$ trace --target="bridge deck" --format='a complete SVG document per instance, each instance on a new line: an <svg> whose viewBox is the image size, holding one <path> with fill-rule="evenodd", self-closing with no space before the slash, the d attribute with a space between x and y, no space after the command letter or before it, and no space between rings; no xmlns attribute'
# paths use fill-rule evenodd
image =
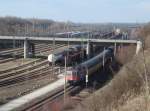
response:
<svg viewBox="0 0 150 111"><path fill-rule="evenodd" d="M116 43L131 44L137 44L137 40L129 40L113 39L91 39L83 38L85 39L77 38L61 38L55 37L55 42L63 43L67 43L69 41L71 43L78 43L91 41L89 42L94 43ZM41 42L52 42L54 39L54 37L25 37L9 36L0 36L0 40L22 40L22 41L26 40L26 39L30 41Z"/></svg>

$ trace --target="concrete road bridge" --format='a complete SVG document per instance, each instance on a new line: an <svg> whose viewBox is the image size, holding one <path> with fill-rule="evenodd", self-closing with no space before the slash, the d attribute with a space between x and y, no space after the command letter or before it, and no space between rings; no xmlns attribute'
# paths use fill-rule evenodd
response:
<svg viewBox="0 0 150 111"><path fill-rule="evenodd" d="M24 42L24 58L27 58L29 53L29 48L35 49L34 48L34 43L52 43L56 42L54 43L65 44L80 44L82 43L87 44L87 54L90 54L90 49L92 48L90 48L92 44L107 46L108 45L114 45L116 50L116 46L121 44L130 45L128 44L133 44L137 45L136 51L136 55L137 54L142 46L142 42L138 40L132 40L116 39L103 39L83 38L84 39L78 38L67 38L51 37L25 37L21 36L23 37L15 36L0 36L0 41L2 42L4 40L11 41L16 40L16 41L18 40Z"/></svg>

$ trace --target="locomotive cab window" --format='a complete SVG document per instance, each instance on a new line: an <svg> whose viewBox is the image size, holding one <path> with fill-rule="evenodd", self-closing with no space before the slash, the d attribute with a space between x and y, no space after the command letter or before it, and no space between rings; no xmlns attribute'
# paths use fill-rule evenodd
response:
<svg viewBox="0 0 150 111"><path fill-rule="evenodd" d="M72 75L72 71L67 71L67 75Z"/></svg>

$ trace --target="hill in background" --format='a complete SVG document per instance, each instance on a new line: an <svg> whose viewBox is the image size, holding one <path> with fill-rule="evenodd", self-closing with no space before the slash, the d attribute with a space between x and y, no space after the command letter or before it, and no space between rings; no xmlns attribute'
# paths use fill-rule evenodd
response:
<svg viewBox="0 0 150 111"><path fill-rule="evenodd" d="M15 17L1 17L0 20L0 35L10 35L27 36L48 36L52 35L56 33L64 32L75 31L92 31L107 32L112 31L114 27L120 28L123 30L128 30L128 29L130 25L130 28L134 27L138 24L126 23L94 23L96 24L88 23L74 23L69 21L67 22L61 22L45 19L38 19L34 18L30 19L26 19ZM142 25L144 24L139 24L139 26Z"/></svg>

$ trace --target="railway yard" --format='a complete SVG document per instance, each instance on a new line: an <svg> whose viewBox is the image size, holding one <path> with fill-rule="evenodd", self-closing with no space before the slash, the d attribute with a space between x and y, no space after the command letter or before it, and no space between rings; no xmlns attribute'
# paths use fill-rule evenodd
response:
<svg viewBox="0 0 150 111"><path fill-rule="evenodd" d="M35 52L35 56L32 58L24 59L22 58L23 52L23 48L18 48L6 50L1 51L1 55L0 66L1 67L0 72L0 105L3 105L17 98L21 98L23 95L23 97L27 95L27 96L33 93L37 90L41 90L39 89L45 87L49 84L55 84L55 81L60 80L64 76L61 77L57 76L64 73L65 69L64 67L56 64L54 67L52 64L49 64L47 58L46 58L49 54L54 53L52 49L52 45L42 44L36 44ZM52 106L57 103L62 103L64 102L63 97L64 93L64 89L62 88L64 84L64 83L65 82L61 83L60 87L52 88L54 89L49 92L48 91L49 97L46 93L46 98L39 101L37 103L30 106L24 108L24 110L40 110L42 111L46 104L47 105ZM92 86L87 89L84 85L78 86L74 86L66 84L66 94L67 98L70 98L69 94L70 95L74 96L74 98L79 94L85 91L86 90L91 91ZM63 50L67 48L69 46L57 44L55 47L55 53L59 53ZM41 58L38 56L45 56L45 58ZM77 46L72 46L72 48L77 48ZM7 55L11 57L7 59ZM53 109L53 106L48 109ZM5 54L6 58L3 58ZM36 101L35 97L33 100ZM78 53L74 55L78 55ZM15 51L15 56L14 54ZM55 63L57 62L56 60Z"/></svg>
<svg viewBox="0 0 150 111"><path fill-rule="evenodd" d="M114 58L116 52L121 49L115 45L109 45L105 47L102 45L97 45L88 43L89 41L85 44L80 41L80 44L76 45L72 44L66 44L68 45L62 43L58 44L50 43L52 44L44 43L36 43L31 47L32 44L27 44L24 40L24 47L15 47L0 51L0 96L0 111L45 111L45 108L52 111L59 107L59 110L64 108L67 102L70 101L74 102L74 105L80 102L91 94L95 91L103 86L107 80L108 80L113 76L111 70L112 72L112 66L115 62ZM121 33L116 35L112 34L110 40L113 39L123 38Z"/></svg>
<svg viewBox="0 0 150 111"><path fill-rule="evenodd" d="M61 78L63 78L58 76L59 74L64 73L65 69L63 66L55 65L54 67L53 65L48 63L47 56L52 53L53 53L53 48L52 44L48 45L49 44L36 44L35 47L35 53L34 57L25 59L22 58L24 53L22 47L3 50L1 50L0 55L0 82L0 105L6 104L7 103L15 99L31 93L49 84L53 83ZM63 97L64 91L65 90L62 90L63 83L62 86L55 90L51 92L53 94L49 97L48 101L52 101L57 99ZM80 90L85 88L77 86L71 86L67 85L66 88L66 94L71 94L72 92L76 92L75 90ZM56 44L55 49L55 53L59 53L63 50L67 48L68 46L60 44ZM43 102L40 102L40 106L47 104L45 100L43 105ZM31 107L30 105L29 110L38 108L36 107L38 106ZM64 99L60 99L60 102L64 101L62 100ZM76 45L72 47L76 48Z"/></svg>
<svg viewBox="0 0 150 111"><path fill-rule="evenodd" d="M24 60L23 58L1 58L0 63L0 91L0 103L2 104L7 102L17 97L21 96L30 92L34 90L50 83L57 79L56 73L60 73L60 68L61 67L56 67L54 68L54 72L55 74L52 74L52 66L49 66L48 64L47 57L46 59L42 58L35 58L37 57L29 59ZM35 54L36 52L37 56L42 55L40 54L47 56L47 54L51 53L52 49L52 47L51 45L41 44L40 45L36 45ZM13 54L14 51L16 51L16 54L23 54L23 48L18 48L16 49L11 49L4 51L6 50L1 51L2 56L3 55L5 54L5 55L9 54L9 55ZM64 45L59 45L59 44L54 48L58 49L66 46ZM62 68L61 68L62 71L64 69Z"/></svg>
<svg viewBox="0 0 150 111"><path fill-rule="evenodd" d="M0 77L0 111L150 111L150 67L150 52L150 24L148 18L148 16L150 1L146 0L121 1L117 0L89 0L85 1L75 0L22 0L1 0L0 5Z"/></svg>

